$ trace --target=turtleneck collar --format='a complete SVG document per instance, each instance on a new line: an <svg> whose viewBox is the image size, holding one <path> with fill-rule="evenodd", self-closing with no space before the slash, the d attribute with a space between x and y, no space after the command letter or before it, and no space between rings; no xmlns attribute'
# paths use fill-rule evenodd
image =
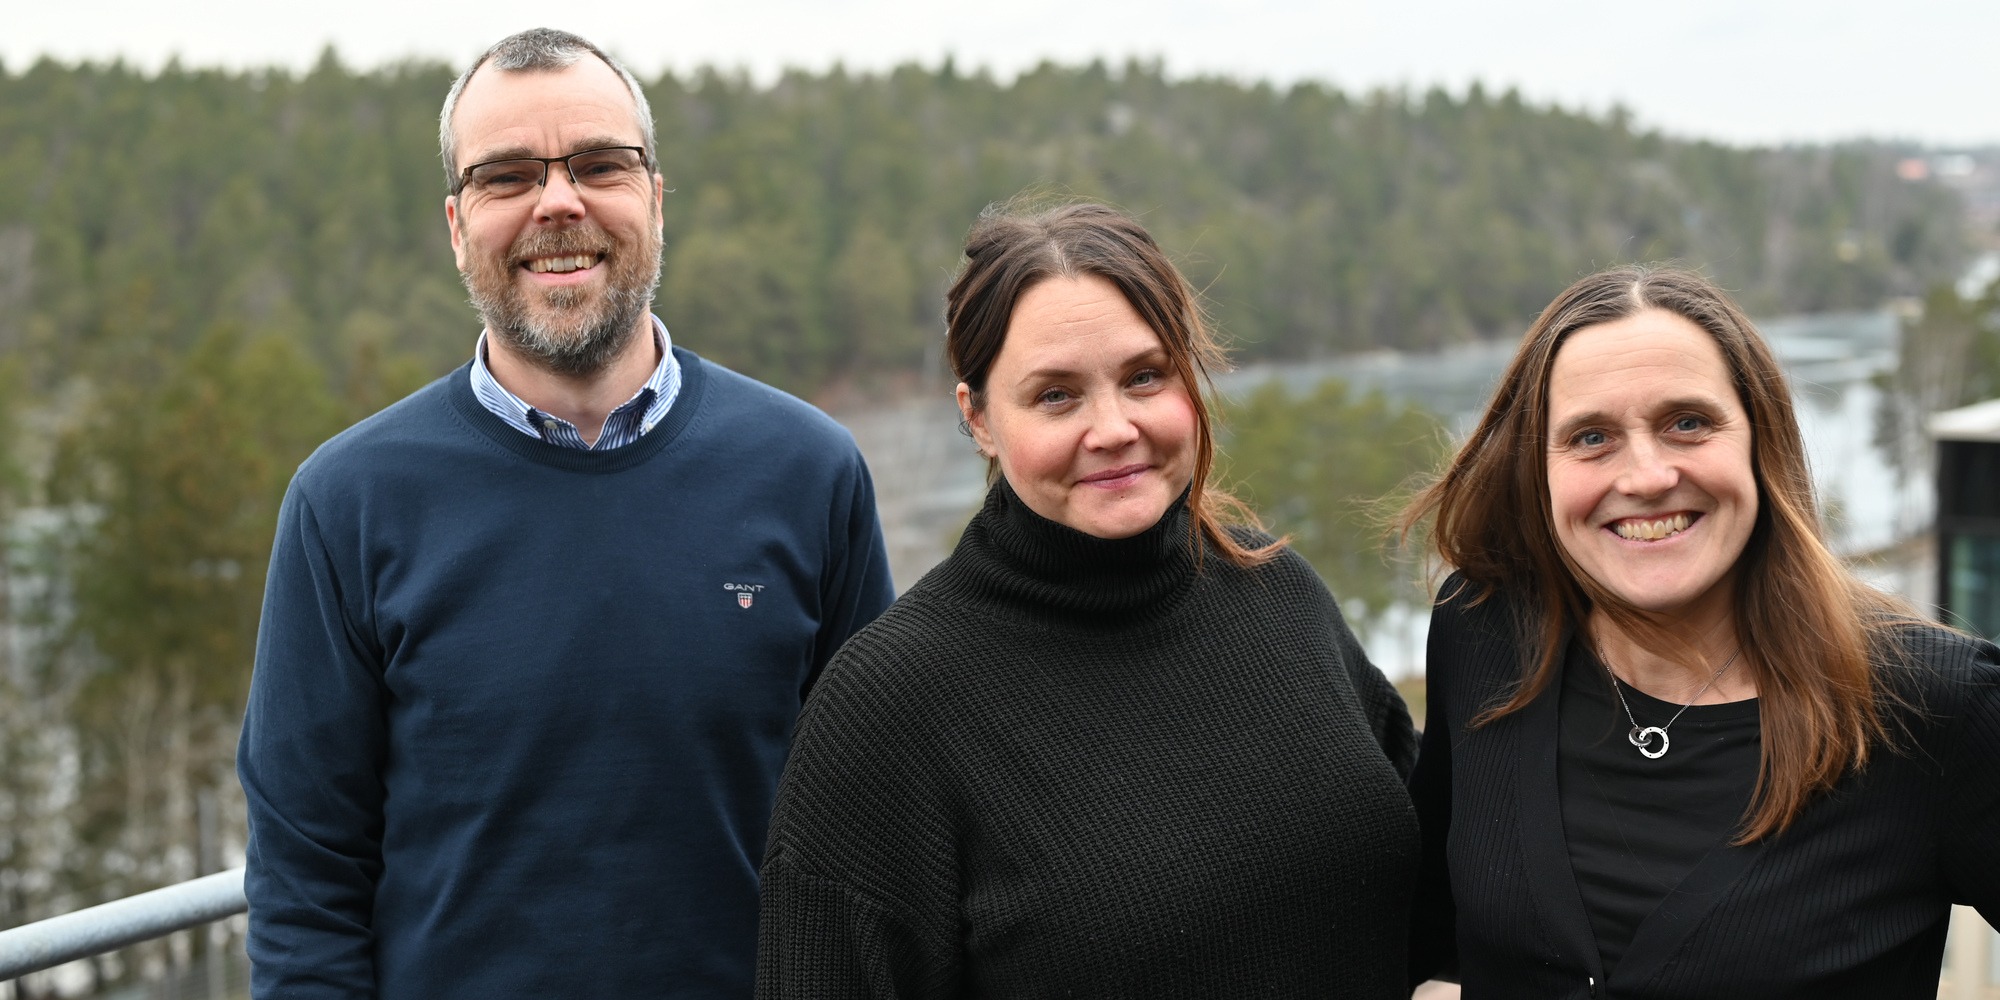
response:
<svg viewBox="0 0 2000 1000"><path fill-rule="evenodd" d="M1195 581L1196 570L1186 489L1149 530L1125 539L1106 539L1092 536L1039 516L1023 502L1003 477L992 486L984 505L968 525L952 556L938 568L939 582L1006 611L1045 620L1062 619L1087 627L1117 627L1171 608Z"/></svg>

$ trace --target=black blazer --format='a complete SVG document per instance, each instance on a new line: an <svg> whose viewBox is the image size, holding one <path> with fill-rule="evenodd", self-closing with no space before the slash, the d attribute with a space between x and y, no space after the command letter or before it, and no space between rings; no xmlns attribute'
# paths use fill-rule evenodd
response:
<svg viewBox="0 0 2000 1000"><path fill-rule="evenodd" d="M1895 713L1907 733L1898 752L1881 752L1808 807L1786 833L1748 846L1718 848L1640 925L1613 982L1605 983L1594 937L1570 865L1557 791L1558 681L1525 709L1475 730L1468 721L1519 681L1524 617L1503 593L1473 608L1454 577L1443 587L1428 633L1428 718L1411 790L1424 831L1424 873L1412 948L1413 982L1444 973L1461 979L1466 1000L1501 997L1711 1000L1793 998L1935 999L1951 902L1974 904L1990 921L2000 921L2000 647L1936 628L1912 627L1904 641L1914 665L1884 668L1896 690L1924 711Z"/></svg>

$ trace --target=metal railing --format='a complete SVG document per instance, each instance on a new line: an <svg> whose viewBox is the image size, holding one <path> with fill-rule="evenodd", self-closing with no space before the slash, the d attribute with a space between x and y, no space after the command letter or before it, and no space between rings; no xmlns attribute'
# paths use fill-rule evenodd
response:
<svg viewBox="0 0 2000 1000"><path fill-rule="evenodd" d="M236 868L0 932L0 983L46 969L229 917L248 910L243 888L244 869Z"/></svg>
<svg viewBox="0 0 2000 1000"><path fill-rule="evenodd" d="M247 912L243 887L244 869L236 868L0 932L0 984L75 960L101 954ZM1981 1000L1993 996L2000 979L2000 934L1986 925L1970 907L1955 907L1952 921L1949 970L1940 993L1955 1000Z"/></svg>

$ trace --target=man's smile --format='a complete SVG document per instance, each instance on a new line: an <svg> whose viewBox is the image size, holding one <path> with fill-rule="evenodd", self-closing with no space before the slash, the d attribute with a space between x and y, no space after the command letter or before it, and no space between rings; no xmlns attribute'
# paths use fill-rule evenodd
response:
<svg viewBox="0 0 2000 1000"><path fill-rule="evenodd" d="M602 258L603 254L578 254L573 255L536 258L525 261L522 266L535 273L565 273L593 268Z"/></svg>

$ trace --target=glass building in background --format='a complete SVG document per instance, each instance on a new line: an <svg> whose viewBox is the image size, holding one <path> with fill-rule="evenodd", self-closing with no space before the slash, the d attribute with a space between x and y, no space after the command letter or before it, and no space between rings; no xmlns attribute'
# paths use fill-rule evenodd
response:
<svg viewBox="0 0 2000 1000"><path fill-rule="evenodd" d="M1986 637L2000 639L2000 399L1933 415L1929 427L1937 447L1938 603L1946 621Z"/></svg>

